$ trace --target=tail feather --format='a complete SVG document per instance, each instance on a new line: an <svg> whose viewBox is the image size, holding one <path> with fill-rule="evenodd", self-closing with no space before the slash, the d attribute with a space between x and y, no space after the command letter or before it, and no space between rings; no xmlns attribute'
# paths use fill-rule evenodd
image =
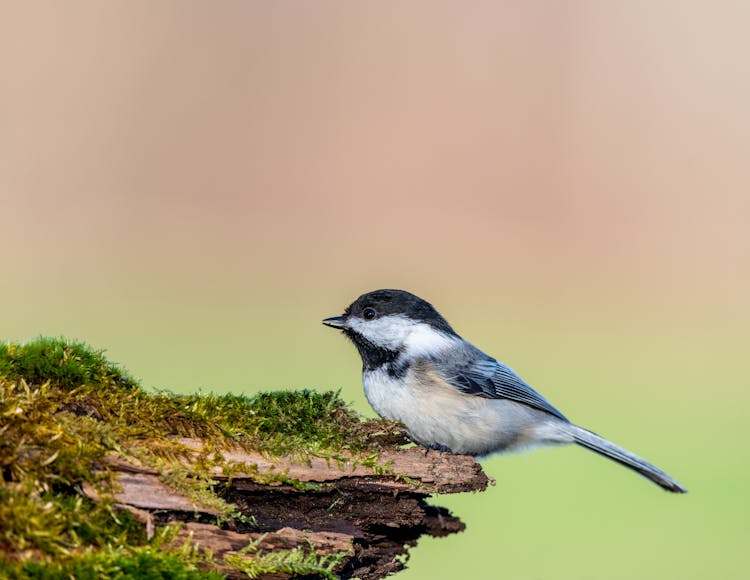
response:
<svg viewBox="0 0 750 580"><path fill-rule="evenodd" d="M638 456L591 432L575 425L569 424L571 437L575 443L623 465L635 471L668 491L676 493L686 493L687 489L663 471Z"/></svg>

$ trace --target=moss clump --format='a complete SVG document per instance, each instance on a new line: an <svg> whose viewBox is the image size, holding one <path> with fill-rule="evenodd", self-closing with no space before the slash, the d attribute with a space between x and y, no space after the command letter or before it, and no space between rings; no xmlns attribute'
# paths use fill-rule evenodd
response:
<svg viewBox="0 0 750 580"><path fill-rule="evenodd" d="M84 385L94 385L132 387L138 387L137 383L118 366L108 361L101 350L95 350L84 343L57 338L40 337L24 344L12 343L0 344L0 376L10 380L22 378L30 385L39 385L51 380L58 388L72 389Z"/></svg>
<svg viewBox="0 0 750 580"><path fill-rule="evenodd" d="M221 580L226 577L218 572L208 571L201 571L193 566L186 564L183 558L174 554L161 552L148 548L135 548L127 550L105 550L98 552L88 551L75 557L59 561L44 563L29 561L7 566L4 572L9 580L33 578L39 580L88 580L111 579L188 580Z"/></svg>
<svg viewBox="0 0 750 580"><path fill-rule="evenodd" d="M200 551L188 543L170 547L169 542L174 538L176 527L162 529L153 541L145 545L117 545L113 543L103 546L99 549L85 548L71 557L65 557L44 561L26 559L3 562L0 566L4 578L14 579L63 580L137 579L162 580L221 580L225 576L208 568L212 562L210 555Z"/></svg>
<svg viewBox="0 0 750 580"><path fill-rule="evenodd" d="M161 399L161 403L180 402L180 408L174 410L183 415L181 419L183 429L187 424L209 426L212 432L202 436L217 436L238 443L244 447L277 455L304 452L314 453L323 450L335 451L348 450L356 452L366 450L372 443L360 419L340 398L337 392L319 392L307 389L296 391L281 391L260 393L252 397L229 395L194 395L176 398L170 395ZM174 428L175 415L168 418Z"/></svg>
<svg viewBox="0 0 750 580"><path fill-rule="evenodd" d="M235 514L233 506L225 504L209 475L210 469L222 463L221 450L233 444L271 454L320 455L334 458L343 451L374 455L382 445L391 445L393 440L372 435L392 427L382 422L364 422L333 392L302 391L263 393L251 397L206 395L179 396L165 392L147 393L124 370L84 343L42 337L24 344L7 343L0 346L0 576L55 578L147 577L192 578L212 577L199 571L195 562L145 538L141 525L128 514L113 509L113 479L104 458L113 454L157 468L166 483L194 498L196 502L219 508L224 518ZM257 565L321 572L333 562L312 560L302 552L293 552ZM189 471L179 459L191 453L176 440L181 437L199 437L206 445L200 457L192 457ZM102 501L92 502L78 493L84 480L94 486ZM248 574L253 565L245 563Z"/></svg>

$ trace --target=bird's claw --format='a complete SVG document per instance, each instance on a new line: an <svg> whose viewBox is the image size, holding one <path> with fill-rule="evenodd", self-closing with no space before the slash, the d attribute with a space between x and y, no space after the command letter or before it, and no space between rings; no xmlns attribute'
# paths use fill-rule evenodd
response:
<svg viewBox="0 0 750 580"><path fill-rule="evenodd" d="M429 446L429 449L438 451L442 453L453 453L451 449L450 448L446 446L441 444L434 443Z"/></svg>

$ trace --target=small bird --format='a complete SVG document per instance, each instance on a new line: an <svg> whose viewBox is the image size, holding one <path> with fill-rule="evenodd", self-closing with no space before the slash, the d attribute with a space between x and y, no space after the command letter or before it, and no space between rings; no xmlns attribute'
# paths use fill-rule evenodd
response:
<svg viewBox="0 0 750 580"><path fill-rule="evenodd" d="M402 290L384 289L362 294L341 315L322 320L325 325L341 330L356 346L363 361L363 386L368 401L380 416L403 423L414 441L430 449L479 456L546 445L577 444L630 468L670 492L685 493L686 489L666 473L639 457L592 432L571 423L565 416L507 365L489 356L459 336L431 304L413 294Z"/></svg>

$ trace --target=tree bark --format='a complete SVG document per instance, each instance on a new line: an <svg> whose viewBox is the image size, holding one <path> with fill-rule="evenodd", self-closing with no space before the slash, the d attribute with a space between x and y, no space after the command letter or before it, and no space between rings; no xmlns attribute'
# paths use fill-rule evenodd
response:
<svg viewBox="0 0 750 580"><path fill-rule="evenodd" d="M346 456L337 460L313 457L306 463L296 462L287 457L270 458L256 452L234 449L220 452L233 466L230 478L218 467L210 473L225 500L236 505L241 513L252 518L215 524L217 509L199 504L165 484L156 470L112 457L108 459L108 468L116 473L118 488L116 500L121 508L129 510L145 523L148 534L157 525L173 521L186 522L177 541L187 540L212 551L221 571L231 576L235 573L221 565L222 558L239 551L251 541L258 542L255 555L299 548L322 555L347 553L334 572L341 578L357 577L367 580L381 578L403 567L408 547L413 546L421 534L444 535L463 530L465 525L445 509L428 505L425 500L432 494L483 491L490 481L474 458L414 447L380 453L377 463L379 468L367 467L356 457ZM181 444L199 454L203 443L196 439L180 439ZM96 491L87 484L83 492L97 500ZM265 578L288 578L289 574L272 573ZM279 480L258 484L274 477Z"/></svg>

